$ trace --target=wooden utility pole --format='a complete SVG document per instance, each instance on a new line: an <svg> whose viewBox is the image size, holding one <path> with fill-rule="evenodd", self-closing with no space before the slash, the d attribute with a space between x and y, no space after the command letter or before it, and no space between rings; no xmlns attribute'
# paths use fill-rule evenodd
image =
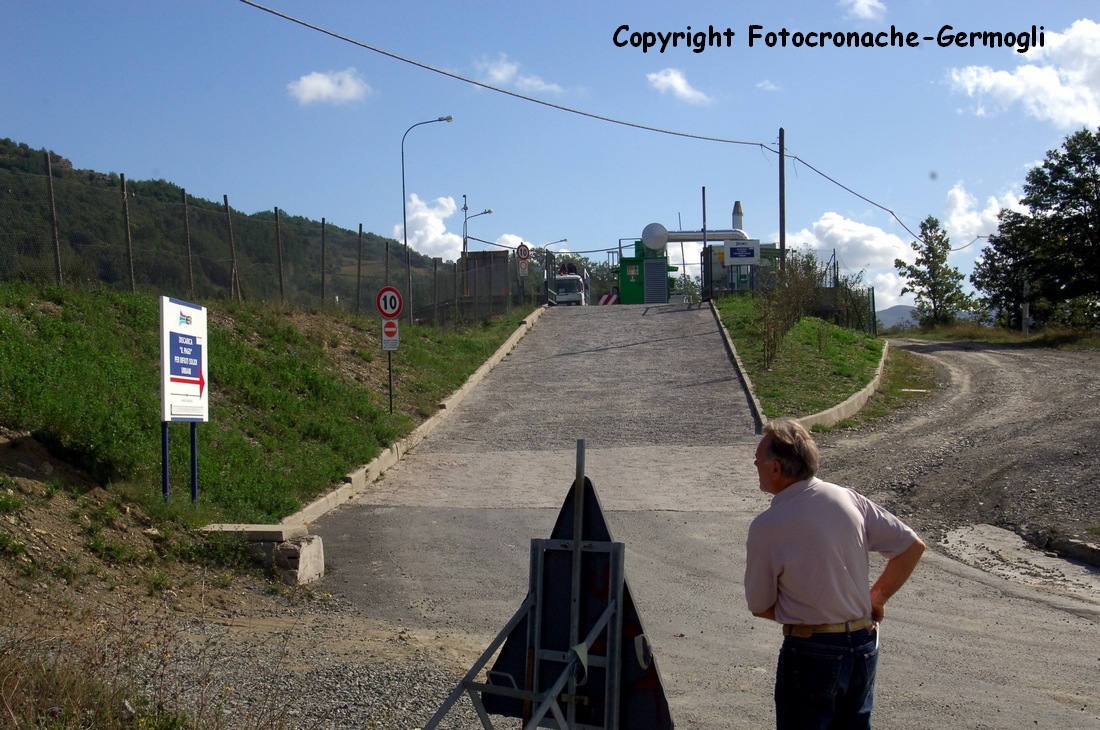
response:
<svg viewBox="0 0 1100 730"><path fill-rule="evenodd" d="M355 310L356 314L361 313L361 295L362 273L362 257L363 235L363 224L360 222L358 232L357 274L356 287L356 295Z"/></svg>
<svg viewBox="0 0 1100 730"><path fill-rule="evenodd" d="M231 266L230 299L236 298L238 302L242 299L236 255L231 216L231 209L229 204L227 195L223 195L224 206L226 217L228 234L231 253Z"/></svg>
<svg viewBox="0 0 1100 730"><path fill-rule="evenodd" d="M281 220L280 211L278 207L274 208L275 217L276 249L277 257L277 265L279 281L280 301L280 305L285 305L284 283L282 253L281 238Z"/></svg>
<svg viewBox="0 0 1100 730"><path fill-rule="evenodd" d="M782 127L779 130L779 235L780 269L781 272L785 271L786 256L785 209L785 133Z"/></svg>
<svg viewBox="0 0 1100 730"><path fill-rule="evenodd" d="M187 252L187 256L189 276L189 294L191 299L195 300L194 279L193 274L192 251L190 238L189 221L189 215L186 190L181 188L181 193L183 212L185 240L185 244Z"/></svg>
<svg viewBox="0 0 1100 730"><path fill-rule="evenodd" d="M123 173L120 177L121 181L121 189L123 201L124 224L126 231L126 238L131 292L136 292L136 286L134 270L132 239L129 214L127 189L125 176Z"/></svg>
<svg viewBox="0 0 1100 730"><path fill-rule="evenodd" d="M45 154L49 202L51 215L52 235L52 239L54 247L55 267L56 280L58 285L63 284L63 276L60 253L59 238L59 229L57 216L53 183L52 168L52 164L48 150Z"/></svg>

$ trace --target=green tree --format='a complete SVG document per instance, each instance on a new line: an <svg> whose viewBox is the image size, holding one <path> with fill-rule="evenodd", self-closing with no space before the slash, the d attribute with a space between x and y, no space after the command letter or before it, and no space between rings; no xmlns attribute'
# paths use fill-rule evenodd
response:
<svg viewBox="0 0 1100 730"><path fill-rule="evenodd" d="M910 264L899 258L895 260L895 267L900 275L906 282L901 291L903 295L910 292L915 294L917 322L922 326L931 326L954 323L958 312L970 309L973 303L962 289L963 274L948 264L947 259L951 249L949 238L940 226L939 219L929 215L920 225L920 240L911 243L911 247L917 254L915 263Z"/></svg>
<svg viewBox="0 0 1100 730"><path fill-rule="evenodd" d="M1001 311L1000 319L1014 325L1019 324L1020 307L1026 298L1035 321L1068 324L1095 323L1097 306L1100 301L1100 266L1095 265L1100 253L1100 128L1095 133L1083 129L1067 137L1059 149L1048 151L1044 162L1028 172L1021 201L1028 209L1028 214L1007 210L1001 210L998 230L982 253L970 280L992 307Z"/></svg>

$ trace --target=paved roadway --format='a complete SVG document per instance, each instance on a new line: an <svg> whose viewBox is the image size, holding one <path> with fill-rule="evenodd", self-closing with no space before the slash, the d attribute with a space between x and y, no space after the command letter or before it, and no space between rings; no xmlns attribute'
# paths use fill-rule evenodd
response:
<svg viewBox="0 0 1100 730"><path fill-rule="evenodd" d="M551 309L436 431L355 500L321 518L312 529L324 539L327 562L335 569L320 585L353 601L365 617L384 620L429 639L469 666L515 611L527 591L529 540L548 535L574 477L577 439L586 440L586 473L595 485L614 539L626 543L626 574L656 657L676 725L681 728L761 728L773 725L771 688L780 635L774 624L749 616L743 602L744 539L748 523L768 502L758 490L752 460L757 438L744 394L708 308L669 305ZM1097 604L1044 594L981 573L931 553L907 587L888 607L876 710L876 728L1099 728L1100 622Z"/></svg>

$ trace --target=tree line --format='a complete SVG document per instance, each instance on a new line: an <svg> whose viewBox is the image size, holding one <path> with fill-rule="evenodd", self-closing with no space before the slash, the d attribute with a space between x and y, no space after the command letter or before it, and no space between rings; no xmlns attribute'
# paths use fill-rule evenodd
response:
<svg viewBox="0 0 1100 730"><path fill-rule="evenodd" d="M1015 329L1032 325L1100 328L1100 131L1081 130L1067 136L1060 148L1048 151L1043 162L1027 172L1021 200L1026 212L1006 208L999 211L997 232L990 236L968 280L980 295L972 298L962 290L964 275L946 262L952 246L936 217L930 216L921 223L920 240L910 243L917 256L913 265L897 258L894 266L906 283L901 292L915 294L918 325L929 326L953 323L963 311L991 324Z"/></svg>

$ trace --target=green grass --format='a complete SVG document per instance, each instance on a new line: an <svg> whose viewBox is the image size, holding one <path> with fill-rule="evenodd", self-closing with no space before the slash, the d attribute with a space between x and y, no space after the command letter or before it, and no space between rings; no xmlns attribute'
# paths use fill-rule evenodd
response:
<svg viewBox="0 0 1100 730"><path fill-rule="evenodd" d="M882 341L875 337L837 327L815 318L805 318L783 337L771 369L765 367L755 302L751 297L739 296L716 300L716 306L750 378L764 414L769 418L807 416L837 405L864 387L873 377L881 358Z"/></svg>
<svg viewBox="0 0 1100 730"><path fill-rule="evenodd" d="M1079 351L1100 349L1100 332L1083 330L1074 330L1063 328L1047 328L1025 335L1021 331L990 327L974 324L961 324L948 327L925 330L909 330L899 333L901 336L944 341L969 340L1014 346L1052 348Z"/></svg>
<svg viewBox="0 0 1100 730"><path fill-rule="evenodd" d="M210 422L197 427L200 493L198 510L190 504L190 440L187 425L169 425L172 498L167 507L160 496L161 447L158 298L148 295L13 283L0 286L0 425L31 432L55 451L158 516L197 524L214 521L274 522L292 513L408 433L490 356L518 326L526 311L458 331L445 331L425 326L403 325L401 348L394 355L395 413L389 413L387 393L365 386L337 362L333 352L339 347L367 369L373 352L380 349L377 320L337 312L325 313L334 326L303 332L290 312L260 304L209 303ZM380 357L373 367L386 367Z"/></svg>

